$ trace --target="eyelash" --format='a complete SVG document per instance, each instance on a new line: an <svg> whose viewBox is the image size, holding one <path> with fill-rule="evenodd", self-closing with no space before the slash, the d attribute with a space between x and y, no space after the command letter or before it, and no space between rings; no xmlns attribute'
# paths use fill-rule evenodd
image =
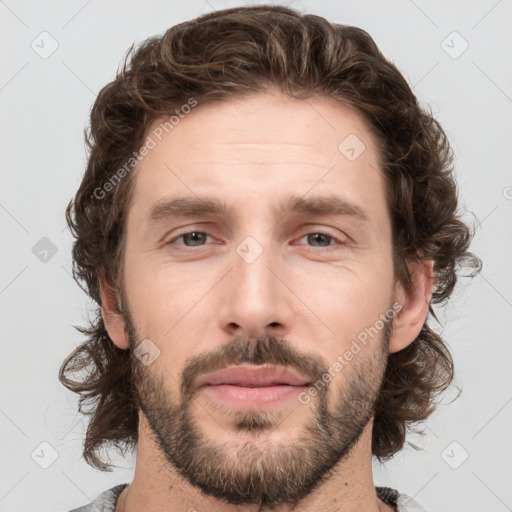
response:
<svg viewBox="0 0 512 512"><path fill-rule="evenodd" d="M333 236L327 233L320 231L314 231L305 234L299 239L301 239L310 235L314 235L319 234L327 237L335 242L335 244L324 247L315 247L325 252L340 249L336 246L342 246L346 244ZM166 245L180 245L184 247L176 250L185 250L192 249L195 247L202 247L206 244L198 246L187 246L183 244L175 244L176 241L185 236L194 233L204 234L209 236L207 232L196 230L190 230L179 235L175 237L166 243ZM309 246L314 248L314 246Z"/></svg>

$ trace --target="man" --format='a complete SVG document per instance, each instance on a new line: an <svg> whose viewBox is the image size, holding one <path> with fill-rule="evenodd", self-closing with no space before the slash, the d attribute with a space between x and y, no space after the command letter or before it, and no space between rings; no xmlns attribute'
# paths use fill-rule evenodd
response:
<svg viewBox="0 0 512 512"><path fill-rule="evenodd" d="M434 398L452 382L453 361L442 339L426 323L433 304L448 299L456 282L455 267L464 263L477 269L480 261L468 251L471 233L458 216L450 146L439 123L421 108L400 72L384 58L367 32L281 7L259 6L218 11L174 27L138 47L115 80L101 91L91 114L89 163L81 185L66 214L76 240L73 249L75 275L98 305L98 317L84 332L89 338L64 361L59 375L65 386L81 395L80 410L92 416L84 444L84 460L101 470L109 467L98 455L100 447L138 448L134 480L109 490L78 511L105 510L118 512L290 510L364 512L424 510L413 500L393 489L374 486L371 455L385 461L402 449L408 427L426 419L434 409Z"/></svg>

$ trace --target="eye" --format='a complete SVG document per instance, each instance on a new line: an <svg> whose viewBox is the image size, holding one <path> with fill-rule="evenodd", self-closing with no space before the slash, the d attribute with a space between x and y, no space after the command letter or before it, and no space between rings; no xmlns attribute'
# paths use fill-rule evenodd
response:
<svg viewBox="0 0 512 512"><path fill-rule="evenodd" d="M319 232L313 232L305 235L300 240L306 238L308 243L312 244L315 247L325 247L330 248L334 245L343 243L332 236L325 233ZM334 241L334 244L330 243Z"/></svg>
<svg viewBox="0 0 512 512"><path fill-rule="evenodd" d="M181 234L175 237L168 242L167 245L175 245L187 247L199 247L203 246L207 243L207 239L212 237L205 232L197 231L190 231ZM336 249L338 245L343 245L343 242L328 234L321 232L313 232L305 235L298 240L307 240L306 244L310 244L313 247L325 248L327 250ZM178 240L182 240L182 243L178 243Z"/></svg>
<svg viewBox="0 0 512 512"><path fill-rule="evenodd" d="M184 243L179 243L176 245L183 245L187 247L193 247L202 246L206 242L206 238L210 236L207 233L198 231L188 231L190 232L183 233L174 238L167 243L170 244L175 244L177 240L182 239Z"/></svg>

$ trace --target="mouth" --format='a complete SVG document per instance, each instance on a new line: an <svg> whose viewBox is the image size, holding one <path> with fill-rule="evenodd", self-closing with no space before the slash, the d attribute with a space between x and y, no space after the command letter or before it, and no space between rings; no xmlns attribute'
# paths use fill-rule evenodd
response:
<svg viewBox="0 0 512 512"><path fill-rule="evenodd" d="M308 381L298 374L283 367L277 367L259 366L242 364L230 367L202 376L198 381L199 389L212 398L222 402L226 405L241 408L263 408L276 405L296 397L308 387Z"/></svg>

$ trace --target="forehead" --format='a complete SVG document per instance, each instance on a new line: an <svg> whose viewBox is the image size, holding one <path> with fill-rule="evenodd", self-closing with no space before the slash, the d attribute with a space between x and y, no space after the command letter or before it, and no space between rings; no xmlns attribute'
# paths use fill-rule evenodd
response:
<svg viewBox="0 0 512 512"><path fill-rule="evenodd" d="M379 169L377 146L366 122L354 108L323 98L295 100L273 91L248 97L236 98L197 106L180 113L169 122L170 116L156 119L147 131L152 147L135 169L135 185L128 219L148 220L153 205L169 196L184 197L216 196L225 204L238 204L241 212L252 204L262 207L266 204L276 212L276 204L282 204L285 197L337 193L342 200L350 198L353 204L376 210L386 208L383 178Z"/></svg>

